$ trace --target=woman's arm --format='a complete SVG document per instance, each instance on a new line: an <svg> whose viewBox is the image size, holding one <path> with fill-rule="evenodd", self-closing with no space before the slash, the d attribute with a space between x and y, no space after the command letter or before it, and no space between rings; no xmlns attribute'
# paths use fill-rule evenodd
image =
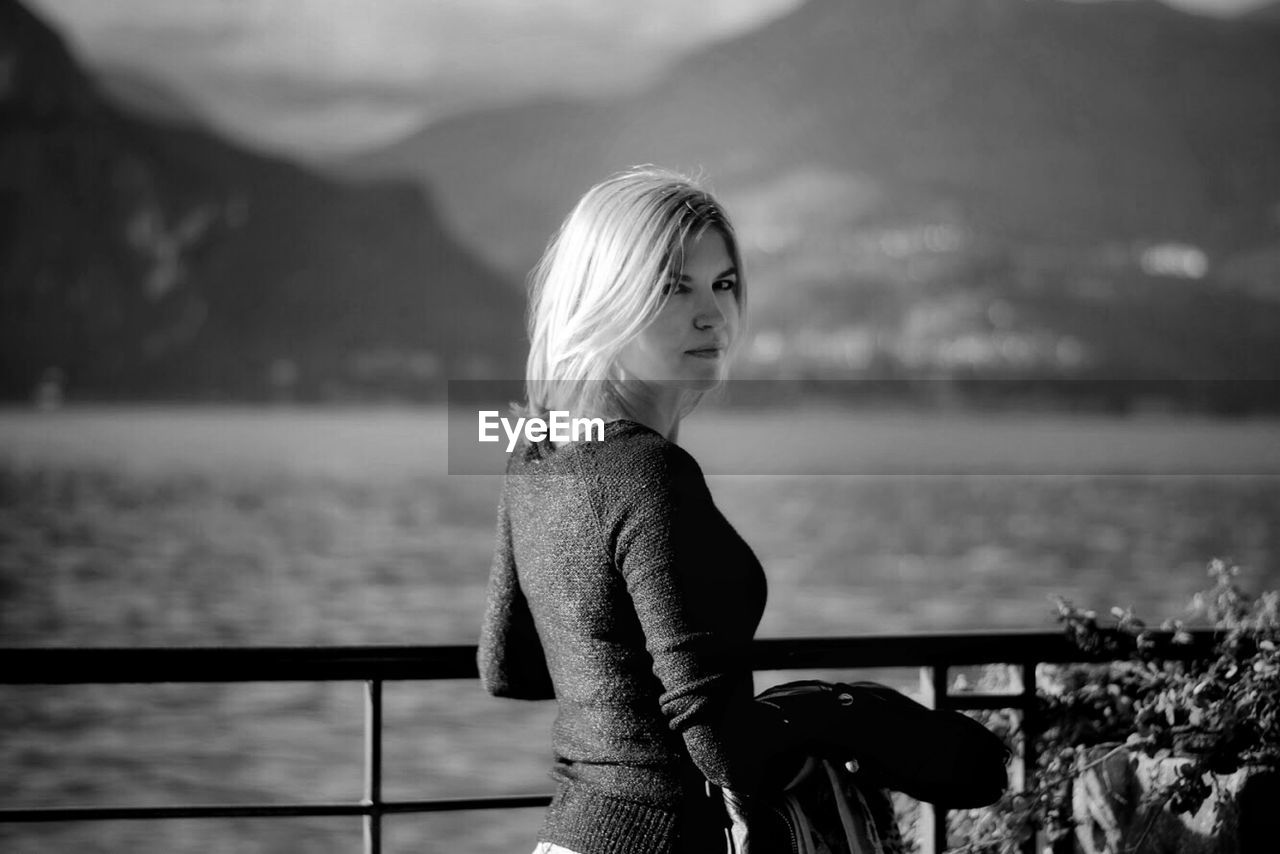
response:
<svg viewBox="0 0 1280 854"><path fill-rule="evenodd" d="M513 555L509 517L505 494L499 507L494 555L489 576L487 600L478 651L477 661L481 681L486 690L494 696L532 700L555 699L554 689L548 670L543 649L525 596L520 587Z"/></svg>

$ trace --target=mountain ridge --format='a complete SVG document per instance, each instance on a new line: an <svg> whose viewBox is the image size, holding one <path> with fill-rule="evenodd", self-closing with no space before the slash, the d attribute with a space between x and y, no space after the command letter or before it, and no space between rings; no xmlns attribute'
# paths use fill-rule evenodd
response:
<svg viewBox="0 0 1280 854"><path fill-rule="evenodd" d="M579 193L612 171L645 161L708 174L736 220L753 282L756 341L746 369L767 376L942 376L1273 379L1280 360L1280 274L1270 248L1280 243L1280 108L1271 88L1280 75L1280 30L1190 15L1154 2L1085 5L1004 0L813 0L786 17L691 56L643 92L608 105L560 101L476 113L444 121L395 146L344 165L345 174L416 174L436 188L452 231L514 277L523 274Z"/></svg>
<svg viewBox="0 0 1280 854"><path fill-rule="evenodd" d="M12 201L0 226L0 397L19 400L51 385L76 398L315 399L442 394L443 378L509 373L517 362L519 300L498 274L444 234L428 190L414 183L380 180L353 187L286 161L240 148L199 127L153 122L108 102L53 29L15 2L0 7L0 51L14 69L0 103L0 185Z"/></svg>
<svg viewBox="0 0 1280 854"><path fill-rule="evenodd" d="M742 171L770 171L805 160L850 172L864 171L917 184L960 185L969 206L1006 213L1004 228L1025 228L1028 210L1049 239L1098 239L1098 215L1118 221L1130 236L1182 238L1201 225L1221 196L1238 195L1250 179L1231 164L1244 160L1265 169L1261 184L1280 184L1280 164L1262 146L1280 139L1280 116L1261 70L1280 66L1263 58L1280 41L1233 22L1201 19L1152 2L1092 5L987 1L980 16L969 3L813 0L792 14L748 35L709 48L684 62L645 93L613 107L562 102L479 113L442 122L397 145L344 164L346 174L414 174L440 188L457 233L464 236L491 225L483 208L506 209L487 192L468 193L462 182L515 186L516 202L543 205L529 232L546 235L584 185L635 161L708 166L718 184L734 184ZM1192 55L1218 78L1182 87L1186 97L1158 96L1180 53ZM528 268L538 238L521 236L521 250L490 258L512 272ZM1018 194L1023 183L1052 188L1053 207L1067 209L1065 218ZM1130 191L1112 205L1106 192L1113 184L1125 190L1148 185L1163 193L1164 205ZM1239 230L1230 222L1210 236L1228 243ZM1106 72L1077 80L1079 68L1103 63ZM1228 86L1235 79L1252 90L1234 96ZM773 127L769 116L798 124L794 129ZM702 131L692 125L699 114L713 117ZM1053 166L1063 177L1051 184L1044 168ZM503 173L489 182L479 163ZM1209 129L1225 121L1233 125L1215 137ZM847 78L855 91L847 95L838 85ZM1214 108L1223 97L1242 103ZM1264 230L1255 220L1249 240Z"/></svg>
<svg viewBox="0 0 1280 854"><path fill-rule="evenodd" d="M327 175L228 143L198 126L154 122L112 104L47 26L0 6L0 56L18 62L0 96L0 187L12 200L0 222L0 397L19 400L53 384L75 397L317 400L438 395L446 378L517 375L522 347L520 280L579 193L610 171L643 161L708 172L737 223L751 281L754 331L740 376L779 379L876 378L910 385L920 379L1120 382L1241 380L1256 390L1193 406L1273 409L1280 352L1280 111L1268 82L1280 78L1280 29L1198 18L1152 3L1113 4L1113 13L1067 4L940 0L816 0L790 16L701 52L641 93L610 103L540 102L453 118L392 149Z"/></svg>

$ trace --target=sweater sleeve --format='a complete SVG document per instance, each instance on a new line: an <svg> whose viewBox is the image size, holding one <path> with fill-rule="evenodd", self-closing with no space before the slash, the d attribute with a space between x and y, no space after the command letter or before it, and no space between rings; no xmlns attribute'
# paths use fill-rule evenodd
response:
<svg viewBox="0 0 1280 854"><path fill-rule="evenodd" d="M666 442L631 460L634 466L613 481L614 488L596 494L613 497L600 508L601 522L639 620L661 689L660 706L672 729L681 735L691 758L709 782L748 795L763 787L766 752L780 745L784 726L774 711L750 698L749 636L731 635L724 613L732 591L706 581L706 562L733 550L718 548L718 537L736 536L715 508L700 470L688 453Z"/></svg>
<svg viewBox="0 0 1280 854"><path fill-rule="evenodd" d="M493 696L533 700L553 699L555 695L544 652L527 600L519 584L512 547L510 524L505 496L499 507L494 555L489 576L486 607L478 649L477 662L481 681L486 690Z"/></svg>

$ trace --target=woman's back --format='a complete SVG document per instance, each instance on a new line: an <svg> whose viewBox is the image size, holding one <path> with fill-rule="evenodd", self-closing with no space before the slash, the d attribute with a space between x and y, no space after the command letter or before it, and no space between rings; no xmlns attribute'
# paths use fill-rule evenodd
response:
<svg viewBox="0 0 1280 854"><path fill-rule="evenodd" d="M632 850L664 850L665 844L641 844L647 828L661 836L673 832L684 806L707 779L727 787L748 789L755 784L754 749L744 742L759 735L758 728L732 710L754 708L746 651L764 609L765 581L759 562L713 504L700 470L688 454L647 427L626 420L607 424L604 442L580 442L555 448L546 443L523 444L514 451L504 489L494 570L494 584L482 645L482 675L491 691L510 696L545 697L552 688L560 706L552 740L556 761L552 775L560 786L542 837L576 851L596 851L599 831L637 842Z"/></svg>

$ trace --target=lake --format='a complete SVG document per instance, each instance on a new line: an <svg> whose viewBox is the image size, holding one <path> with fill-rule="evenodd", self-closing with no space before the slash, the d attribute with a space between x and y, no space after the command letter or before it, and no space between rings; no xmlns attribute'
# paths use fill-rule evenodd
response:
<svg viewBox="0 0 1280 854"><path fill-rule="evenodd" d="M0 645L225 645L475 642L500 481L491 475L448 475L448 421L439 409L99 408L0 413ZM703 464L717 502L759 555L771 582L761 637L1012 627L1051 628L1054 594L1097 608L1131 606L1150 621L1179 616L1214 555L1239 563L1250 590L1280 587L1280 424L1274 421L874 412L815 408L801 413L707 411L687 421L681 440ZM360 793L361 685L35 686L0 690L0 799L6 804L145 804L356 799ZM387 686L388 798L544 791L551 707L488 699L475 685L404 683ZM356 820L243 820L0 827L4 851L351 851L360 839ZM390 821L386 850L513 851L530 850L539 817L535 810L502 815L409 816Z"/></svg>

